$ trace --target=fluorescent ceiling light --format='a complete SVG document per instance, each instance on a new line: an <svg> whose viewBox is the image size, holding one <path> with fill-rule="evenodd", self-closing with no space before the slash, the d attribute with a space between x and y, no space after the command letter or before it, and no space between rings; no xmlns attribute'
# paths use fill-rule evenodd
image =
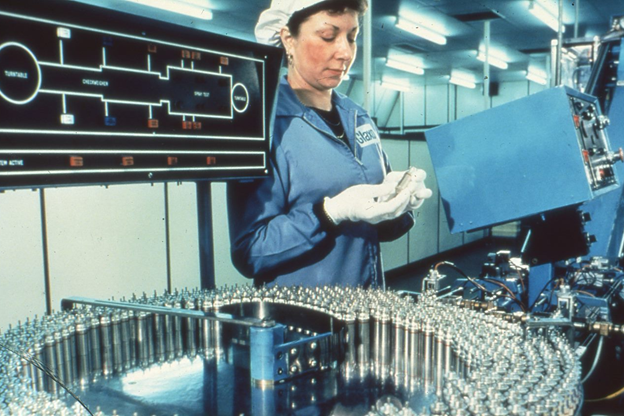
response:
<svg viewBox="0 0 624 416"><path fill-rule="evenodd" d="M211 20L213 16L212 12L210 9L182 1L172 0L126 0L130 2L160 9L197 18L205 20Z"/></svg>
<svg viewBox="0 0 624 416"><path fill-rule="evenodd" d="M544 75L534 72L529 69L527 72L526 77L527 80L532 81L541 85L546 85L547 83L547 79Z"/></svg>
<svg viewBox="0 0 624 416"><path fill-rule="evenodd" d="M411 89L409 84L402 82L398 80L390 79L384 79L380 82L382 87L398 91L406 92L410 90Z"/></svg>
<svg viewBox="0 0 624 416"><path fill-rule="evenodd" d="M436 32L429 29L424 28L421 24L407 21L399 19L396 24L396 27L403 30L437 44L441 45L445 45L447 41L446 37Z"/></svg>
<svg viewBox="0 0 624 416"><path fill-rule="evenodd" d="M411 73L418 75L423 75L425 71L421 68L411 64L394 60L395 59L388 58L386 62L386 66L403 71Z"/></svg>
<svg viewBox="0 0 624 416"><path fill-rule="evenodd" d="M504 70L508 68L508 63L501 59L495 57L490 54L488 58L488 63L493 66L497 67ZM481 51L479 51L477 57L479 61L485 62L485 55L486 54Z"/></svg>
<svg viewBox="0 0 624 416"><path fill-rule="evenodd" d="M558 18L540 4L535 1L531 1L529 7L529 11L535 16L552 29L557 32L559 25ZM565 26L562 25L562 32L565 33Z"/></svg>
<svg viewBox="0 0 624 416"><path fill-rule="evenodd" d="M477 88L477 84L473 83L475 82L468 79L455 75L451 75L449 82L452 84L458 85L462 87L469 88Z"/></svg>

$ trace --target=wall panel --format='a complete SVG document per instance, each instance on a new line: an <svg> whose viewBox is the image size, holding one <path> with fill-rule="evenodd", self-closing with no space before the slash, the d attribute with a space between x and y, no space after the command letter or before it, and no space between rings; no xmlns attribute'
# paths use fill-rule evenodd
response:
<svg viewBox="0 0 624 416"><path fill-rule="evenodd" d="M414 88L408 92L405 93L404 110L404 120L406 126L420 126L425 125L425 88L420 86Z"/></svg>
<svg viewBox="0 0 624 416"><path fill-rule="evenodd" d="M485 110L485 103L483 95L482 96L481 86L477 86L475 89L471 89L458 86L453 86L456 94L456 120L476 113Z"/></svg>
<svg viewBox="0 0 624 416"><path fill-rule="evenodd" d="M517 99L524 97L528 95L529 87L527 81L519 81L515 82L511 82L501 83L499 87L499 94L493 97L492 98L492 107L498 106Z"/></svg>
<svg viewBox="0 0 624 416"><path fill-rule="evenodd" d="M436 125L443 124L449 121L449 105L453 105L449 101L449 85L435 85L425 87L425 102L426 106L425 113L425 125Z"/></svg>
<svg viewBox="0 0 624 416"><path fill-rule="evenodd" d="M40 203L39 192L27 190L0 192L0 302L1 306L0 321L0 331L5 329L28 317L41 316L46 311L42 248L42 235L40 213Z"/></svg>
<svg viewBox="0 0 624 416"><path fill-rule="evenodd" d="M226 200L226 183L214 183L210 186L212 190L213 228L214 254L215 260L215 282L217 287L222 286L226 284L230 286L239 285L252 284L252 280L246 278L236 270L231 261L228 218Z"/></svg>
<svg viewBox="0 0 624 416"><path fill-rule="evenodd" d="M166 289L166 259L164 213L164 184L151 185L119 185L107 187L85 187L50 189L46 190L46 210L48 230L52 307L58 309L61 298L68 296L84 296L108 299L146 292L151 295L155 289L160 293Z"/></svg>
<svg viewBox="0 0 624 416"><path fill-rule="evenodd" d="M194 182L177 183L168 184L169 203L171 266L171 282L172 289L191 288L200 286L198 225L196 187Z"/></svg>

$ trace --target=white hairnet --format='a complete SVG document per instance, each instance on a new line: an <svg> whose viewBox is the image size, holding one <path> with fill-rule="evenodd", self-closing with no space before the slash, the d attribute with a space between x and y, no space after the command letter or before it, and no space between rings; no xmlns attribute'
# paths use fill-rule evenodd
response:
<svg viewBox="0 0 624 416"><path fill-rule="evenodd" d="M278 45L281 43L280 34L281 29L286 26L290 18L294 13L315 5L326 0L272 0L271 7L263 12L260 16L257 24L255 28L255 35L258 42L270 45Z"/></svg>

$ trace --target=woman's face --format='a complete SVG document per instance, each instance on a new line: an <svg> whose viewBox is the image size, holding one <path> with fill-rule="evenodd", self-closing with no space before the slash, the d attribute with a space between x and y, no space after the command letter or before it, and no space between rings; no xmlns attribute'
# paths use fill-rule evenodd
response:
<svg viewBox="0 0 624 416"><path fill-rule="evenodd" d="M287 31L281 35L287 54L291 54L293 65L289 66L288 80L299 88L321 90L328 90L337 87L349 70L355 59L357 50L356 39L359 31L358 12L349 9L343 14L330 14L326 11L322 11L311 16L301 24L298 37L294 37Z"/></svg>

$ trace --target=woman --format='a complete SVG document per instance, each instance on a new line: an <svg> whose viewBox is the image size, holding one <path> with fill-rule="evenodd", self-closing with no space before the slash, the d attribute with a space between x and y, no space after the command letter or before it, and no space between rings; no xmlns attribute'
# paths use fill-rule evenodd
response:
<svg viewBox="0 0 624 416"><path fill-rule="evenodd" d="M405 190L397 193L395 189L404 172L388 173L389 165L373 121L363 109L346 97L334 91L355 60L360 19L367 9L367 0L273 0L271 8L262 13L256 28L256 37L262 42L282 45L285 49L289 73L280 83L273 134L269 178L254 182L228 184L228 203L233 263L243 275L254 279L255 285L271 282L281 285L356 285L379 287L384 285L379 242L393 240L406 233L415 224L411 212L432 194L424 185L425 173L419 169L410 179Z"/></svg>

